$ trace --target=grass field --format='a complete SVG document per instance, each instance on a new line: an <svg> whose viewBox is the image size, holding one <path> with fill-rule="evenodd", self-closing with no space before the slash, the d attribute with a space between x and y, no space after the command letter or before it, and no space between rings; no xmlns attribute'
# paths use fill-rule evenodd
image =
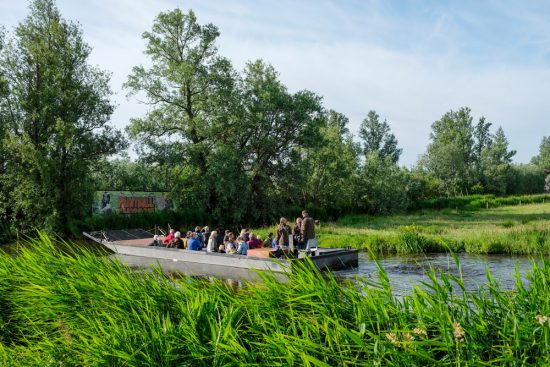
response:
<svg viewBox="0 0 550 367"><path fill-rule="evenodd" d="M518 254L529 254L550 253L550 203L541 203L465 211L449 210L426 210L412 214L385 216L352 215L344 217L334 223L322 223L317 232L321 247L351 247L371 250L378 253L401 253L444 252L450 249L456 252Z"/></svg>

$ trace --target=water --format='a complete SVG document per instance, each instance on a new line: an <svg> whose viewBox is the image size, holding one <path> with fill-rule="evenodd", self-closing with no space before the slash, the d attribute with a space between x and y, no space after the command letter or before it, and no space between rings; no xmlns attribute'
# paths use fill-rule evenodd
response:
<svg viewBox="0 0 550 367"><path fill-rule="evenodd" d="M383 269L387 272L394 294L401 295L409 293L416 284L422 286L422 282L430 282L428 275L431 271L429 266L438 271L449 272L458 277L459 272L454 260L450 254L435 253L431 254L409 255L396 255L384 257L378 260ZM461 268L465 287L467 291L476 291L487 282L487 269L489 270L493 278L502 284L504 289L514 289L515 282L516 263L524 283L526 274L532 266L532 260L524 256L488 255L457 254ZM359 253L359 268L336 272L337 276L347 278L365 277L377 281L378 277L378 269L374 261L370 260L367 253Z"/></svg>

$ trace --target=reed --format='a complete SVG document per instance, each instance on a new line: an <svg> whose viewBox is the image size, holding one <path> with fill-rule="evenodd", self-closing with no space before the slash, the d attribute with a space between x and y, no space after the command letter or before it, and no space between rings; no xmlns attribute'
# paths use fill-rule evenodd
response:
<svg viewBox="0 0 550 367"><path fill-rule="evenodd" d="M0 254L0 365L19 366L72 365L83 366L309 366L436 365L440 366L477 365L491 366L542 365L550 363L550 325L546 317L550 315L550 266L543 258L534 262L526 284L517 274L516 289L507 292L487 273L487 285L477 293L465 292L461 277L432 271L428 281L409 295L395 298L384 270L380 269L379 284L366 279L342 282L329 273L321 274L306 263L280 282L270 273L262 274L263 282L235 288L220 280L207 281L185 276L177 278L166 276L158 269L148 272L129 268L106 256L98 256L75 244L57 243L43 234L39 239L30 241L15 255Z"/></svg>

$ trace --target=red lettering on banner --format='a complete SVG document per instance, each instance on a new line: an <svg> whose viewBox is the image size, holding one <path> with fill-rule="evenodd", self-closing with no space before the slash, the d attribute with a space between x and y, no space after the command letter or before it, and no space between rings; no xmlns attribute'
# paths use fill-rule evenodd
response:
<svg viewBox="0 0 550 367"><path fill-rule="evenodd" d="M155 205L153 197L134 197L120 196L118 199L120 212L125 213L151 212L155 212Z"/></svg>

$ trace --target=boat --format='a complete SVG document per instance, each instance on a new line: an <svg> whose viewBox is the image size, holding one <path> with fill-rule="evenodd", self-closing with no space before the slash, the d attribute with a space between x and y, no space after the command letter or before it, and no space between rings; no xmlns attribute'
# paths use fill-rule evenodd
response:
<svg viewBox="0 0 550 367"><path fill-rule="evenodd" d="M155 259L166 261L200 264L216 267L248 269L253 270L262 270L283 273L291 271L293 266L298 263L303 262L305 257L309 258L316 267L321 270L337 270L358 266L358 250L354 249L332 248L318 248L311 252L300 251L298 258L290 259L279 259L271 257L271 249L267 248L255 249L250 249L247 255L229 254L213 252L199 251L154 246L150 246L154 234L141 229L131 229L129 230L119 230L88 232L82 233L88 238L104 246L117 254Z"/></svg>

